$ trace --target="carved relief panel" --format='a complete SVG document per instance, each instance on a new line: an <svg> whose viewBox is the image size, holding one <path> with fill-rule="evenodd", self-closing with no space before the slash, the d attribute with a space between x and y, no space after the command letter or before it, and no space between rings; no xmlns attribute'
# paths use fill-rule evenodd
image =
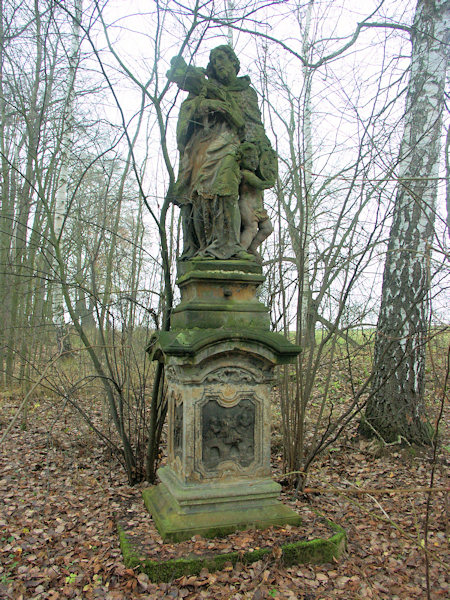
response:
<svg viewBox="0 0 450 600"><path fill-rule="evenodd" d="M194 470L199 478L220 478L226 473L240 475L254 475L256 471L262 467L262 427L263 403L253 390L237 390L233 385L218 385L216 390L209 389L195 407L195 463Z"/></svg>
<svg viewBox="0 0 450 600"><path fill-rule="evenodd" d="M250 370L234 366L221 367L211 372L206 376L205 381L206 384L215 383L221 383L228 384L232 382L243 383L248 383L250 384L260 380L261 377L250 371Z"/></svg>
<svg viewBox="0 0 450 600"><path fill-rule="evenodd" d="M177 391L171 390L169 394L168 421L169 432L168 439L168 453L169 461L176 470L179 471L181 466L183 447L183 403L181 394Z"/></svg>
<svg viewBox="0 0 450 600"><path fill-rule="evenodd" d="M221 462L232 460L238 463L243 467L248 467L255 459L255 403L249 399L242 399L236 406L230 407L223 406L214 398L210 398L207 403L203 406L201 418L202 426L202 458L203 464L207 470L215 469Z"/></svg>

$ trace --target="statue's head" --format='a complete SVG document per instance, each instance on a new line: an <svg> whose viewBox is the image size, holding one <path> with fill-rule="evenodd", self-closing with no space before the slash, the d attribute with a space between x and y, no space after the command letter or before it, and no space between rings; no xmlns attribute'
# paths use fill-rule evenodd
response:
<svg viewBox="0 0 450 600"><path fill-rule="evenodd" d="M238 158L240 161L241 167L248 170L255 171L259 164L259 154L258 147L254 144L250 142L244 142L239 146Z"/></svg>
<svg viewBox="0 0 450 600"><path fill-rule="evenodd" d="M207 77L213 77L223 83L228 83L235 78L239 71L240 67L239 61L235 53L231 47L227 45L222 45L211 50L208 65L206 71Z"/></svg>

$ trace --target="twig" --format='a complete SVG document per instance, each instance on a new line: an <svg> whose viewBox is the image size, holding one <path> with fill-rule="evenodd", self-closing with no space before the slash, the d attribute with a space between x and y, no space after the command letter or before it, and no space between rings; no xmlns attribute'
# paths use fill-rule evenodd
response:
<svg viewBox="0 0 450 600"><path fill-rule="evenodd" d="M447 351L447 365L443 387L439 413L436 421L433 442L433 452L432 465L430 477L430 489L433 488L434 479L437 460L438 438L439 434L439 426L443 416L444 407L446 395L446 389L448 384L450 371L450 345ZM424 534L424 541L425 567L426 575L427 599L431 600L430 569L429 560L428 543L429 520L431 505L431 492L428 492L425 515Z"/></svg>
<svg viewBox="0 0 450 600"><path fill-rule="evenodd" d="M409 488L406 487L402 488L344 488L340 488L308 487L303 490L303 493L325 493L350 495L375 494L388 494L393 493L400 494L421 493L425 493L429 494L443 492L450 492L450 486L436 487L431 487L419 486L421 487Z"/></svg>
<svg viewBox="0 0 450 600"><path fill-rule="evenodd" d="M40 377L33 385L27 393L24 398L11 421L4 432L0 440L0 445L3 443L6 437L16 422L19 416L31 395L37 387L42 381L45 377L48 369L58 360L61 354L59 354L56 358L49 362L47 364L43 372Z"/></svg>

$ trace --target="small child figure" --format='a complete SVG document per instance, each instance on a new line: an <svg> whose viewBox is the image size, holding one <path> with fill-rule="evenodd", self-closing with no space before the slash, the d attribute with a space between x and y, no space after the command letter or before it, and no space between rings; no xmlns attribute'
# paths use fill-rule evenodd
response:
<svg viewBox="0 0 450 600"><path fill-rule="evenodd" d="M241 181L239 191L239 205L241 216L241 229L240 242L246 251L256 256L258 262L262 262L259 254L256 250L262 243L273 231L273 227L267 212L263 206L263 190L274 186L275 181L259 177L255 172L258 169L260 160L257 146L249 142L245 142L240 145L240 151Z"/></svg>

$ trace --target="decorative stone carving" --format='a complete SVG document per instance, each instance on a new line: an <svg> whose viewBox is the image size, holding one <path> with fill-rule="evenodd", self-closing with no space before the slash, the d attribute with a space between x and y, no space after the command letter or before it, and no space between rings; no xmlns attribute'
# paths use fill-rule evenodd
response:
<svg viewBox="0 0 450 600"><path fill-rule="evenodd" d="M183 401L182 396L179 390L175 388L175 390L170 383L168 393L168 425L169 429L168 442L168 455L170 463L174 466L176 462L181 465L183 442Z"/></svg>
<svg viewBox="0 0 450 600"><path fill-rule="evenodd" d="M224 383L224 384L232 382L243 383L254 383L258 378L251 372L242 368L234 367L223 367L208 374L205 379L205 383Z"/></svg>
<svg viewBox="0 0 450 600"><path fill-rule="evenodd" d="M202 458L204 467L208 470L215 470L220 463L230 460L234 461L244 467L250 466L255 457L255 406L253 401L249 399L243 399L237 405L230 407L225 407L218 402L216 398L210 398L202 409Z"/></svg>
<svg viewBox="0 0 450 600"><path fill-rule="evenodd" d="M165 369L166 377L172 381L177 381L178 379L178 374L176 368L172 366L167 366Z"/></svg>
<svg viewBox="0 0 450 600"><path fill-rule="evenodd" d="M264 131L256 95L248 77L237 77L239 62L233 50L226 45L211 50L209 65L206 70L187 65L180 57L173 59L168 78L190 94L181 106L177 129L177 139L180 156L179 174L171 199L181 208L184 248L178 266L178 284L182 300L172 310L170 331L159 331L150 341L148 349L153 359L164 363L169 397L168 464L158 470L161 483L144 492L146 505L164 539L181 540L196 534L216 536L242 528L299 523L299 515L276 500L281 486L270 479L270 395L275 365L293 362L300 351L282 336L270 331L270 321L267 309L257 296L257 290L264 280L256 248L271 231L270 221L263 205L263 190L274 185L277 171L277 158Z"/></svg>
<svg viewBox="0 0 450 600"><path fill-rule="evenodd" d="M182 260L200 256L226 260L232 258L251 259L260 258L255 249L273 230L263 204L263 190L274 186L277 174L277 157L264 131L257 96L248 76L237 77L240 66L238 58L231 47L222 45L212 49L207 69L187 65L181 56L173 57L167 77L190 94L181 106L177 128L177 139L180 156L179 174L175 187L174 201L181 209L184 246Z"/></svg>
<svg viewBox="0 0 450 600"><path fill-rule="evenodd" d="M183 404L181 401L179 404L175 404L174 409L173 432L173 447L175 456L181 456L183 443Z"/></svg>

